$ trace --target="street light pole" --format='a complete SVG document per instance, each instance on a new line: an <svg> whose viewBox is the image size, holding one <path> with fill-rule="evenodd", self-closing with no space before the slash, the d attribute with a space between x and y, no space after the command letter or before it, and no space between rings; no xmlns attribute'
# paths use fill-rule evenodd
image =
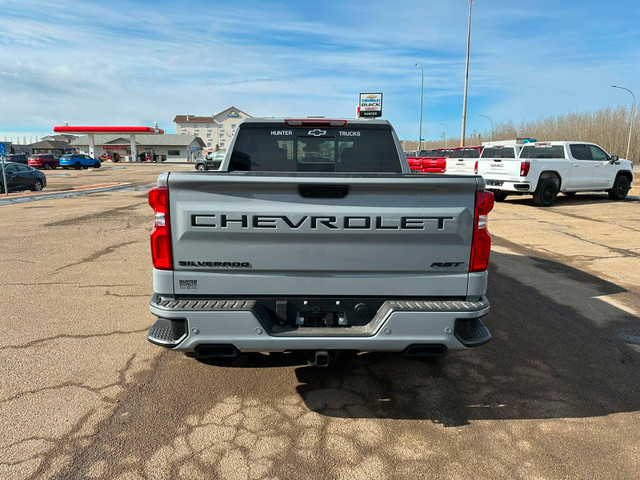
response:
<svg viewBox="0 0 640 480"><path fill-rule="evenodd" d="M478 116L481 117L486 118L490 121L491 127L490 139L493 140L493 123L490 117L488 116L479 114Z"/></svg>
<svg viewBox="0 0 640 480"><path fill-rule="evenodd" d="M424 75L423 66L422 62L418 62L413 66L417 66L419 63L421 67L421 92L420 109L419 132L419 141L418 150L421 150L422 134L422 125L423 105L423 101L424 79Z"/></svg>
<svg viewBox="0 0 640 480"><path fill-rule="evenodd" d="M627 88L619 86L613 85L612 86L613 88L617 88L622 89L627 91L631 94L633 98L633 102L631 111L631 115L629 132L627 149L626 156L626 160L629 160L630 145L632 133L633 123L635 111L635 105L636 101L635 96L631 90Z"/></svg>
<svg viewBox="0 0 640 480"><path fill-rule="evenodd" d="M448 135L449 137L448 130L448 126L444 123L440 123L441 125L445 127L446 131L445 144L445 148L448 148Z"/></svg>
<svg viewBox="0 0 640 480"><path fill-rule="evenodd" d="M467 46L466 61L465 80L464 93L463 104L462 127L460 143L460 147L463 147L465 142L466 113L467 107L468 76L469 68L470 37L471 25L472 1L474 0L469 0L469 12L468 29Z"/></svg>

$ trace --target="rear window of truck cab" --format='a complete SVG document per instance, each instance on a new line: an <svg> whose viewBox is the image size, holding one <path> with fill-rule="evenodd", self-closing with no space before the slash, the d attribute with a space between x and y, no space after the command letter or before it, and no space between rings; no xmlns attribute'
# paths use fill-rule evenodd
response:
<svg viewBox="0 0 640 480"><path fill-rule="evenodd" d="M452 158L454 155L454 149L442 149L440 150L436 150L435 154L435 158Z"/></svg>
<svg viewBox="0 0 640 480"><path fill-rule="evenodd" d="M353 172L398 173L402 171L399 157L390 128L375 128L360 124L338 128L309 126L294 127L283 124L279 125L258 126L246 125L240 128L231 156L229 170L234 171L320 172Z"/></svg>
<svg viewBox="0 0 640 480"><path fill-rule="evenodd" d="M513 147L503 147L500 146L496 147L485 147L482 154L482 158L515 158L515 152Z"/></svg>
<svg viewBox="0 0 640 480"><path fill-rule="evenodd" d="M458 158L479 158L480 156L480 150L477 148L460 148L455 150L454 156Z"/></svg>
<svg viewBox="0 0 640 480"><path fill-rule="evenodd" d="M561 145L525 145L522 150L520 158L538 159L553 158L565 158L564 147Z"/></svg>

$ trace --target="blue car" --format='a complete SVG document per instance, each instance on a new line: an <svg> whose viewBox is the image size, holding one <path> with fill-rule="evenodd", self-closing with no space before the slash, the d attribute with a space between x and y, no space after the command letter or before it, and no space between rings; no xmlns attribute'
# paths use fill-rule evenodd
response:
<svg viewBox="0 0 640 480"><path fill-rule="evenodd" d="M101 164L100 160L96 158L93 158L88 155L84 154L67 154L60 157L59 164L63 169L74 168L76 169L93 167L94 168L100 168Z"/></svg>

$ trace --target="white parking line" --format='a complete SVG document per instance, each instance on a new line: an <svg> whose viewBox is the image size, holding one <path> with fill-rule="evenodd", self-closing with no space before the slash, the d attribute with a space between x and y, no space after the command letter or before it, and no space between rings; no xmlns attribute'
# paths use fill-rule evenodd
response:
<svg viewBox="0 0 640 480"><path fill-rule="evenodd" d="M14 204L40 200L44 200L54 198L63 198L83 195L108 191L113 191L127 189L132 187L134 183L124 183L124 184L81 190L75 190L53 193L48 193L41 195L32 195L16 197L0 198L0 205Z"/></svg>

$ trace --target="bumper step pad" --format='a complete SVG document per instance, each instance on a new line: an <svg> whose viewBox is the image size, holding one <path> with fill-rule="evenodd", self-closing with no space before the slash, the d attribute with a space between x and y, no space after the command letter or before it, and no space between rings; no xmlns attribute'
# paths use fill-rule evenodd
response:
<svg viewBox="0 0 640 480"><path fill-rule="evenodd" d="M474 347L483 345L491 340L492 336L488 329L478 317L474 319L464 320L456 320L455 331L455 336L461 343L467 347Z"/></svg>
<svg viewBox="0 0 640 480"><path fill-rule="evenodd" d="M150 329L147 337L150 342L160 346L173 347L179 344L183 340L186 335L186 320L182 319L174 319L158 318Z"/></svg>

